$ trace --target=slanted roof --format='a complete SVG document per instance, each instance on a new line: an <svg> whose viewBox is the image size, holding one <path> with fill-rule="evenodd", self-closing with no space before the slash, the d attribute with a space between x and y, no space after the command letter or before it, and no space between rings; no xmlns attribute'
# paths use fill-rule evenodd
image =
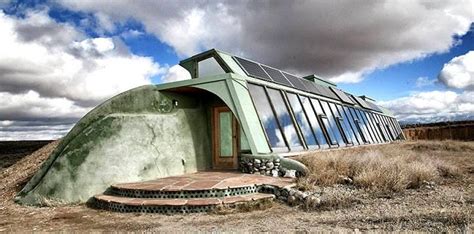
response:
<svg viewBox="0 0 474 234"><path fill-rule="evenodd" d="M191 73L192 78L198 78L197 74L198 68L198 62L213 56L226 73L232 73L240 75L252 82L252 78L259 80L259 82L276 84L276 85L290 88L315 95L338 101L348 105L356 105L366 109L382 113L391 113L385 112L375 104L373 99L371 99L366 96L357 96L349 93L337 88L336 84L313 74L308 76L302 77L249 59L233 55L216 49L212 49L193 56L180 62L180 65L186 69Z"/></svg>

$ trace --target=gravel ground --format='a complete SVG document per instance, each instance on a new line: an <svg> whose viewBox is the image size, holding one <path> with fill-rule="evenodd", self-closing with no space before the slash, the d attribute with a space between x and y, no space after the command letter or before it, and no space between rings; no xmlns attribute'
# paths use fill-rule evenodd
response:
<svg viewBox="0 0 474 234"><path fill-rule="evenodd" d="M474 152L468 150L457 152L450 150L423 148L422 150L432 152L437 157L444 154L451 160L459 163L466 175L461 179L447 179L434 186L428 184L420 189L409 189L402 193L388 194L375 194L369 191L354 188L347 185L338 185L316 189L323 193L327 200L337 201L314 211L306 211L299 207L292 207L276 202L268 209L222 215L218 214L165 215L153 214L125 214L108 212L89 208L84 205L78 205L54 207L30 207L17 205L12 200L14 195L34 172L58 142L53 142L13 165L0 173L1 194L0 199L0 231L11 231L15 232L26 231L155 231L172 232L197 231L214 232L227 231L244 232L248 231L257 232L289 231L293 232L336 231L381 231L397 231L401 230L410 231L442 232L447 231L463 232L473 228L474 192L473 180ZM408 142L399 145L408 147L413 142Z"/></svg>

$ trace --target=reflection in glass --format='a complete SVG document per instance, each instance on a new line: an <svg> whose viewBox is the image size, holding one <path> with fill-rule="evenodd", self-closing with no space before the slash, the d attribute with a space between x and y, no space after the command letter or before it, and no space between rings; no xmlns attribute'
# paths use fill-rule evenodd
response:
<svg viewBox="0 0 474 234"><path fill-rule="evenodd" d="M349 126L349 121L347 117L346 117L344 113L341 105L337 105L330 102L330 106L333 111L334 115L335 115L339 122L340 127L342 127L343 132L346 139L346 144L354 144L355 141L356 145L358 143L356 138L350 125Z"/></svg>
<svg viewBox="0 0 474 234"><path fill-rule="evenodd" d="M282 93L278 90L269 88L268 91L268 95L274 108L277 117L281 127L283 129L283 133L291 149L298 147L302 147L302 144L299 138L295 127L292 120L291 116L285 103L283 99Z"/></svg>
<svg viewBox="0 0 474 234"><path fill-rule="evenodd" d="M379 137L374 126L368 117L368 114L364 111L361 110L360 112L362 117L366 123L369 128L370 133L371 131L372 136L375 141L375 142L379 143L383 142L379 139Z"/></svg>
<svg viewBox="0 0 474 234"><path fill-rule="evenodd" d="M357 114L358 112L359 117L364 123L368 131L369 132L373 143L377 143L379 142L377 136L376 136L370 123L366 117L365 112L361 110L356 109Z"/></svg>
<svg viewBox="0 0 474 234"><path fill-rule="evenodd" d="M383 143L385 141L382 136L382 133L380 131L379 127L378 127L376 122L372 114L368 112L365 112L366 115L369 122L373 127L375 135L376 135L379 140L380 143Z"/></svg>
<svg viewBox="0 0 474 234"><path fill-rule="evenodd" d="M356 141L354 141L354 143L363 144L364 142L362 138L364 136L361 136L362 132L356 127L359 127L355 124L354 119L351 115L350 111L349 111L348 107L344 106L342 107L338 106L340 107L339 109L342 115L343 114L344 114L344 118L348 120L348 123L353 131Z"/></svg>
<svg viewBox="0 0 474 234"><path fill-rule="evenodd" d="M337 145L337 139L335 135L334 130L330 124L330 123L327 116L324 112L319 101L319 100L311 98L312 99L310 99L316 113L321 121L322 127L324 127L326 133L328 138L328 142L332 145Z"/></svg>
<svg viewBox="0 0 474 234"><path fill-rule="evenodd" d="M308 98L304 96L299 96L304 109L308 117L310 123L312 127L314 133L321 148L328 148L328 145L323 132L322 128L320 127L318 119L311 105L309 98Z"/></svg>
<svg viewBox="0 0 474 234"><path fill-rule="evenodd" d="M333 131L337 141L339 144L339 146L345 146L345 142L342 136L337 123L335 117L331 111L331 110L328 103L324 101L320 101L321 103L321 105L329 121L329 126L330 124L331 128Z"/></svg>
<svg viewBox="0 0 474 234"><path fill-rule="evenodd" d="M249 91L251 95L255 105L257 112L262 123L268 138L270 144L272 148L276 148L287 147L284 141L279 127L274 114L272 110L268 99L262 86L252 85L253 84L248 84Z"/></svg>
<svg viewBox="0 0 474 234"><path fill-rule="evenodd" d="M198 77L203 77L216 75L223 74L225 73L224 69L221 67L214 57L210 57L210 58L205 59L198 62Z"/></svg>
<svg viewBox="0 0 474 234"><path fill-rule="evenodd" d="M317 147L318 145L311 129L311 127L301 105L296 94L291 93L287 93L288 100L293 111L296 121L298 124L303 134L305 140L308 147L312 146L316 146Z"/></svg>
<svg viewBox="0 0 474 234"><path fill-rule="evenodd" d="M358 131L359 131L364 143L370 143L371 141L370 134L369 134L364 122L357 114L356 110L353 108L351 107L347 107L348 110L353 117L355 125L357 126Z"/></svg>

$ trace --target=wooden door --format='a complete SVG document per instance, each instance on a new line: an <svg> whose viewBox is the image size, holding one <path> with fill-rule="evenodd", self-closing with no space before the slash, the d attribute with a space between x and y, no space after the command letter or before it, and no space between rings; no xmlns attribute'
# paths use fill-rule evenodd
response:
<svg viewBox="0 0 474 234"><path fill-rule="evenodd" d="M214 107L213 110L212 126L213 130L213 169L237 169L238 165L237 158L238 140L238 124L236 119L231 111L228 107Z"/></svg>

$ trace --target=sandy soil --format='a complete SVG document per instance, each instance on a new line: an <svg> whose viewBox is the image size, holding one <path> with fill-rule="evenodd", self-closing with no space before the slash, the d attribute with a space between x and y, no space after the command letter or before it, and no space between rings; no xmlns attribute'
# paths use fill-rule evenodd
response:
<svg viewBox="0 0 474 234"><path fill-rule="evenodd" d="M1 194L0 207L0 231L143 231L165 231L169 232L188 231L234 231L238 232L251 231L294 231L309 232L325 230L350 231L379 230L411 230L432 232L447 231L465 231L473 228L474 188L473 184L474 160L474 142L468 143L473 147L452 149L444 147L435 147L431 144L408 142L395 145L374 146L379 148L388 147L404 147L419 152L423 151L435 158L442 158L456 163L464 173L463 178L445 179L434 186L427 186L416 190L411 189L404 192L381 196L364 190L356 189L346 185L339 185L323 188L327 194L349 194L351 199L338 206L322 210L308 212L298 207L290 207L276 201L271 208L243 213L219 214L164 215L154 214L125 214L102 211L89 208L84 205L78 205L55 207L28 207L15 204L12 200L14 195L34 172L40 163L55 146L55 142L26 157L0 173Z"/></svg>

